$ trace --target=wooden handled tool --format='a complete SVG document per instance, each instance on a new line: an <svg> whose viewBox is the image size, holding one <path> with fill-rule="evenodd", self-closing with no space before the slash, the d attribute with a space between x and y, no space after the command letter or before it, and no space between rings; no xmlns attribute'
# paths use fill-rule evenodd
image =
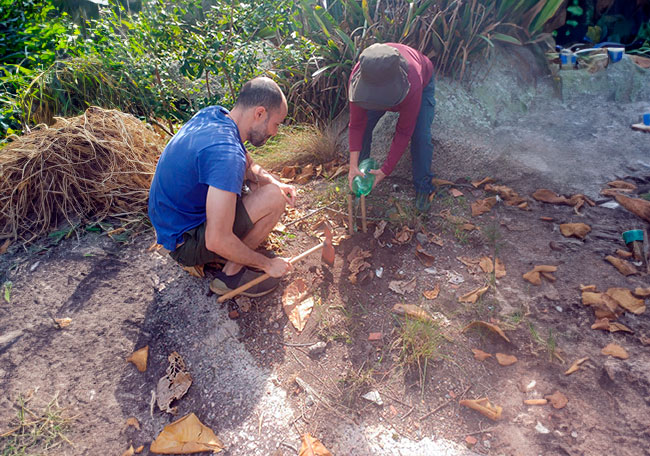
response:
<svg viewBox="0 0 650 456"><path fill-rule="evenodd" d="M327 223L326 222L324 232L325 236L325 240L321 243L294 257L289 260L291 264L295 263L315 252L322 249L321 260L331 266L334 264L335 253L332 243L332 233ZM270 278L269 273L264 273L264 274L241 286L219 297L217 301L221 303L228 299L232 298L244 291Z"/></svg>

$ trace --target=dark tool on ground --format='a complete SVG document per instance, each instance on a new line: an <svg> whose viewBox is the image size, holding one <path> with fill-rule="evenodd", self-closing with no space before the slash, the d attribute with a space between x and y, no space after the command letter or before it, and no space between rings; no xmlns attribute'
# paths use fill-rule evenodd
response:
<svg viewBox="0 0 650 456"><path fill-rule="evenodd" d="M298 255L290 259L290 263L293 264L315 252L322 249L321 260L330 266L333 266L335 257L334 248L332 244L332 233L328 223L324 223L324 232L325 240L321 243ZM255 285L262 282L270 277L267 273L219 297L217 302L221 303L233 297Z"/></svg>

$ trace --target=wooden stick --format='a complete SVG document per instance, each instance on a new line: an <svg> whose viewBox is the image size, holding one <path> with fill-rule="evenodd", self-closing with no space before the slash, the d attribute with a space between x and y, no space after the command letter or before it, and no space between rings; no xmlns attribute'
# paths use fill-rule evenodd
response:
<svg viewBox="0 0 650 456"><path fill-rule="evenodd" d="M361 195L360 200L361 198L361 208L362 226L362 230L365 234L367 231L366 208L365 197L365 195Z"/></svg>
<svg viewBox="0 0 650 456"><path fill-rule="evenodd" d="M270 277L268 273L264 273L264 274L219 297L217 301L221 303L228 299L229 299L252 287L257 284L262 282ZM320 249L324 247L325 243L323 242L296 256L288 261L292 264L302 259Z"/></svg>
<svg viewBox="0 0 650 456"><path fill-rule="evenodd" d="M353 195L350 193L348 193L348 216L349 234L352 235L354 234L353 217Z"/></svg>

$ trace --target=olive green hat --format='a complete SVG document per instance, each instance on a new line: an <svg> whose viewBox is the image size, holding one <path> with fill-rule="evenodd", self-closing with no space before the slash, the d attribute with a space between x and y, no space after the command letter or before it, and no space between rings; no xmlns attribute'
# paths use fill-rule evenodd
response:
<svg viewBox="0 0 650 456"><path fill-rule="evenodd" d="M374 109L389 108L397 105L403 101L408 93L410 86L408 79L408 63L396 48L385 44L373 44L362 52L359 59L359 68L352 78L349 90L349 101L367 109Z"/></svg>

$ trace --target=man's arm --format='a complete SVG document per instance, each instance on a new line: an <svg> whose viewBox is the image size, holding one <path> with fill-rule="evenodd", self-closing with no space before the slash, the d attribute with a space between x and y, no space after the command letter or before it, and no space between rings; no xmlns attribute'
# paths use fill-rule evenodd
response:
<svg viewBox="0 0 650 456"><path fill-rule="evenodd" d="M294 206L295 204L296 192L295 187L283 183L279 181L271 174L265 170L259 165L253 161L249 154L246 155L247 165L245 178L253 182L260 186L271 184L278 186L280 188L285 199L290 206Z"/></svg>
<svg viewBox="0 0 650 456"><path fill-rule="evenodd" d="M278 277L286 272L286 266L252 250L248 247L233 233L232 228L235 217L237 194L209 186L206 202L206 212L207 216L206 227L206 248L229 260L243 265L255 267L263 270L273 277Z"/></svg>

